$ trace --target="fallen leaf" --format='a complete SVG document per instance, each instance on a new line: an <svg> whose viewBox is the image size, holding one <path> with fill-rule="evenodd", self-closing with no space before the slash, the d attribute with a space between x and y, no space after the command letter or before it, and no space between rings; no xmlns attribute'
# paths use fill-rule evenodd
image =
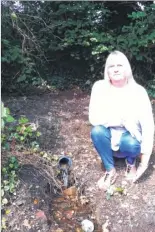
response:
<svg viewBox="0 0 155 232"><path fill-rule="evenodd" d="M7 215L10 214L11 210L10 209L6 209L8 210L5 210L5 214Z"/></svg>
<svg viewBox="0 0 155 232"><path fill-rule="evenodd" d="M28 220L26 218L23 223L24 226L27 227L29 228L27 229L31 229L31 227Z"/></svg>
<svg viewBox="0 0 155 232"><path fill-rule="evenodd" d="M63 230L59 228L54 232L63 232Z"/></svg>
<svg viewBox="0 0 155 232"><path fill-rule="evenodd" d="M59 158L58 155L52 155L52 160L58 161Z"/></svg>
<svg viewBox="0 0 155 232"><path fill-rule="evenodd" d="M89 199L85 196L80 196L80 200L82 205L84 205L88 203L89 203Z"/></svg>
<svg viewBox="0 0 155 232"><path fill-rule="evenodd" d="M64 212L64 214L67 219L71 219L73 217L74 211L75 210L68 210Z"/></svg>
<svg viewBox="0 0 155 232"><path fill-rule="evenodd" d="M45 214L44 211L40 210L35 214L36 218L40 218L47 219Z"/></svg>
<svg viewBox="0 0 155 232"><path fill-rule="evenodd" d="M37 200L36 198L33 203L36 204L40 203L39 202L38 198Z"/></svg>
<svg viewBox="0 0 155 232"><path fill-rule="evenodd" d="M77 188L74 186L71 187L66 189L63 191L63 192L65 196L76 196L77 194Z"/></svg>
<svg viewBox="0 0 155 232"><path fill-rule="evenodd" d="M120 187L116 187L115 190L115 192L118 192L122 194L124 192L124 188Z"/></svg>
<svg viewBox="0 0 155 232"><path fill-rule="evenodd" d="M109 232L109 229L106 227L108 227L109 221L107 220L102 226L102 232Z"/></svg>
<svg viewBox="0 0 155 232"><path fill-rule="evenodd" d="M6 218L3 217L2 220L1 225L2 229L6 229L7 228L6 225Z"/></svg>
<svg viewBox="0 0 155 232"><path fill-rule="evenodd" d="M53 213L55 214L53 215L55 220L56 220L60 221L62 218L62 213L58 211Z"/></svg>
<svg viewBox="0 0 155 232"><path fill-rule="evenodd" d="M75 232L82 232L82 229L81 228L77 228L76 227Z"/></svg>

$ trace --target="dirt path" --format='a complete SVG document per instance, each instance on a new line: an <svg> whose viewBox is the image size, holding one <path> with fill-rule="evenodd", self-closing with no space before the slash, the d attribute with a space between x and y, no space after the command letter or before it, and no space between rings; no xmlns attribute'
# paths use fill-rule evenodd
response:
<svg viewBox="0 0 155 232"><path fill-rule="evenodd" d="M59 155L64 152L70 155L73 160L73 167L75 176L83 191L83 194L89 197L93 210L93 214L97 219L98 223L105 226L103 232L111 232L115 231L124 232L147 232L145 231L155 232L155 154L152 155L149 168L137 184L130 186L125 182L123 182L125 191L123 194L117 193L110 197L102 191L99 191L96 187L96 183L97 181L103 173L101 166L101 161L92 145L90 138L90 130L91 128L88 122L88 115L89 95L84 93L79 90L73 90L60 93L51 93L35 96L10 98L10 99L5 98L5 104L10 108L12 113L17 117L20 115L26 115L30 121L38 124L38 128L42 133L40 140L41 148L50 153ZM123 176L125 168L124 160L116 160L116 166L119 174L119 178L116 184L116 188L122 186ZM153 103L154 111L155 114L155 103Z"/></svg>

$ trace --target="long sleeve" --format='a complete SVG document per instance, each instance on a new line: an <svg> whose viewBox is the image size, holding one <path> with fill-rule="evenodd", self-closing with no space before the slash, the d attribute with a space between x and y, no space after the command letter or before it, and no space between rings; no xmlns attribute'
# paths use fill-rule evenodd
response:
<svg viewBox="0 0 155 232"><path fill-rule="evenodd" d="M141 111L140 119L140 123L142 131L142 135L141 152L142 154L147 156L148 159L148 161L152 152L153 147L154 133L154 121L153 116L151 103L147 93L145 89L143 87L142 89L141 102L140 113Z"/></svg>
<svg viewBox="0 0 155 232"><path fill-rule="evenodd" d="M104 112L102 111L101 107L103 103L104 97L104 81L102 80L95 82L94 86L93 84L90 100L89 109L89 119L90 123L94 126L99 125L106 125L107 121L105 118ZM103 96L101 94L102 92Z"/></svg>
<svg viewBox="0 0 155 232"><path fill-rule="evenodd" d="M121 118L118 110L116 109L115 108L116 104L112 101L111 102L112 96L113 95L109 94L110 89L108 84L103 80L99 80L93 85L90 99L89 110L89 119L90 123L94 126L98 125L102 125L106 127L122 126L121 125Z"/></svg>

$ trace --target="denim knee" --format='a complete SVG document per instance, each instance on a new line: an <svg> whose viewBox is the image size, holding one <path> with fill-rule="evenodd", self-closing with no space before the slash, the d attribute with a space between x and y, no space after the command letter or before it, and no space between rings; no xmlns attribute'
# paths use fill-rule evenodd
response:
<svg viewBox="0 0 155 232"><path fill-rule="evenodd" d="M94 126L91 131L91 138L98 137L98 136L102 136L110 138L111 137L110 130L107 128L101 125L96 125L98 126Z"/></svg>
<svg viewBox="0 0 155 232"><path fill-rule="evenodd" d="M125 152L126 152L130 153L134 155L138 155L139 154L141 150L141 146L139 141L135 138L133 138L130 134L129 132L127 135L127 132L124 136L123 134L120 142L120 151Z"/></svg>

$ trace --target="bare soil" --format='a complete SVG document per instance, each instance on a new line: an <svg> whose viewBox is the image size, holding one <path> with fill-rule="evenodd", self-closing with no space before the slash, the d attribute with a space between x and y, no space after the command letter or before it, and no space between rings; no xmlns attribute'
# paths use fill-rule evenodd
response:
<svg viewBox="0 0 155 232"><path fill-rule="evenodd" d="M36 168L31 168L30 163L24 166L21 179L23 180L17 192L14 205L13 214L8 215L10 229L7 231L51 231L51 232L61 228L63 232L77 231L81 221L87 218L96 222L95 231L112 232L147 232L155 232L155 148L152 154L149 167L141 179L135 184L129 184L124 180L125 164L124 159L116 160L116 166L119 176L115 186L121 187L125 190L122 194L118 192L111 196L104 192L99 190L96 185L97 181L103 174L103 170L100 159L93 146L90 137L90 133L91 127L88 121L88 110L90 95L81 91L80 89L75 89L69 91L51 93L51 92L29 96L13 97L4 97L5 105L9 107L13 115L18 118L20 115L24 115L32 122L38 124L38 129L43 134L40 138L40 148L52 155L61 155L63 152L71 157L73 161L73 172L82 195L86 196L89 200L89 204L86 207L80 208L81 214L76 213L76 221L74 215L67 216L67 220L62 223L65 218L61 215L59 222L54 218L52 213L56 206L54 202L54 193L48 194L46 190L47 184L44 180L43 173L36 178L32 178L34 172L36 172ZM59 214L62 214L63 210L65 206L59 208ZM38 187L34 189L33 182L37 187L42 183L43 188ZM155 114L155 101L151 102ZM39 204L33 204L35 198L39 200ZM26 160L33 160L32 155ZM65 200L62 200L61 204L65 204ZM69 210L73 209L72 203Z"/></svg>

